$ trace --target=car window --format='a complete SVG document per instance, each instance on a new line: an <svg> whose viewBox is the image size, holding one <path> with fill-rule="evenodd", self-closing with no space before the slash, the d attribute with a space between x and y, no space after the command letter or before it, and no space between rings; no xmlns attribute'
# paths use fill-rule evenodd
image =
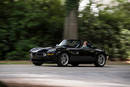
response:
<svg viewBox="0 0 130 87"><path fill-rule="evenodd" d="M59 45L59 46L63 46L75 48L76 46L76 48L80 46L80 41L76 40L63 40Z"/></svg>
<svg viewBox="0 0 130 87"><path fill-rule="evenodd" d="M67 42L67 45L71 47L76 47L79 43L79 41L74 41L72 40L71 42L71 40Z"/></svg>

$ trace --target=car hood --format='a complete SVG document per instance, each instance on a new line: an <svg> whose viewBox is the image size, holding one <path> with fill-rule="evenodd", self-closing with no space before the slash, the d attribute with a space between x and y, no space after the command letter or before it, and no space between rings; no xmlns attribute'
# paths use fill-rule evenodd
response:
<svg viewBox="0 0 130 87"><path fill-rule="evenodd" d="M64 49L66 47L60 46L56 46L54 47L40 47L32 48L29 52L35 53L40 51L44 51L42 50L46 51L51 50Z"/></svg>
<svg viewBox="0 0 130 87"><path fill-rule="evenodd" d="M30 52L33 52L34 53L39 51L46 50L46 51L50 49L52 49L52 47L43 47L45 48L41 47L38 47L30 49L29 53Z"/></svg>

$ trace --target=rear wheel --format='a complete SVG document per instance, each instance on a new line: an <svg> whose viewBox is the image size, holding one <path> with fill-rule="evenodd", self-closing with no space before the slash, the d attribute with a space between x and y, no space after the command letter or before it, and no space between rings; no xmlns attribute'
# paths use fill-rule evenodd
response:
<svg viewBox="0 0 130 87"><path fill-rule="evenodd" d="M104 54L99 54L97 57L97 59L95 63L95 66L99 67L103 67L104 66L106 62L106 58Z"/></svg>
<svg viewBox="0 0 130 87"><path fill-rule="evenodd" d="M57 65L60 67L65 66L67 66L69 62L69 55L66 53L62 53L58 59Z"/></svg>
<svg viewBox="0 0 130 87"><path fill-rule="evenodd" d="M43 63L44 62L38 61L32 61L33 64L37 66L41 66Z"/></svg>

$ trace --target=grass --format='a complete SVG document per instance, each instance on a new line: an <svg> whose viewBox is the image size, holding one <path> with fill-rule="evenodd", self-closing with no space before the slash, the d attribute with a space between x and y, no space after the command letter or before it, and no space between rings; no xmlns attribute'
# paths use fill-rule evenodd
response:
<svg viewBox="0 0 130 87"><path fill-rule="evenodd" d="M130 61L108 61L107 64L110 65L130 65Z"/></svg>
<svg viewBox="0 0 130 87"><path fill-rule="evenodd" d="M31 64L31 61L0 61L0 64Z"/></svg>

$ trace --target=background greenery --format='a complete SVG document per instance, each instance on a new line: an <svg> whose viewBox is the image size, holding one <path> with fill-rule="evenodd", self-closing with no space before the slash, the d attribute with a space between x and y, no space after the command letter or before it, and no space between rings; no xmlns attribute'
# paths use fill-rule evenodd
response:
<svg viewBox="0 0 130 87"><path fill-rule="evenodd" d="M38 47L53 46L58 43L62 40L62 36L64 23L65 13L65 7L62 3L61 5L61 0L1 0L0 3L0 49L0 59L3 60L20 60L29 59L29 50L34 47ZM79 33L80 39L87 40L94 44L100 48L105 49L112 59L113 58L128 58L128 56L130 56L130 9L130 3L126 2L119 2L121 3L117 6L109 7L105 7L104 10L99 10L99 13L94 13L91 9L91 5L92 7L93 3L88 4L84 10L80 12L79 13ZM99 8L103 5L99 4L101 5L97 5L97 8Z"/></svg>

